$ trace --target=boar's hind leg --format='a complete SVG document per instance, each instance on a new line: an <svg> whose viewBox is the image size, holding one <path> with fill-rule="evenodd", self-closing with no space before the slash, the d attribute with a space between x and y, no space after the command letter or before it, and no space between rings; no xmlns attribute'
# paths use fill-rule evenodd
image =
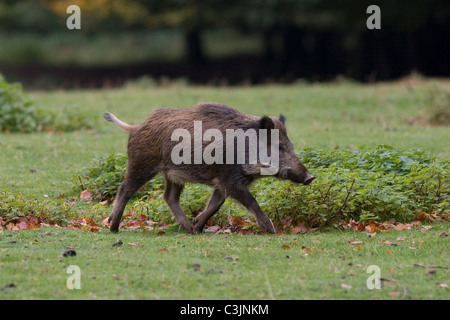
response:
<svg viewBox="0 0 450 320"><path fill-rule="evenodd" d="M198 233L202 231L204 226L209 219L218 211L224 202L226 197L220 189L215 189L205 209L196 217L191 221L194 226L194 231Z"/></svg>
<svg viewBox="0 0 450 320"><path fill-rule="evenodd" d="M241 203L255 216L257 224L260 226L263 231L271 233L276 233L276 231L271 220L264 214L256 200L249 191L245 188L237 188L230 191L229 195Z"/></svg>
<svg viewBox="0 0 450 320"><path fill-rule="evenodd" d="M156 173L148 172L145 176L141 173L137 174L133 174L129 168L127 168L127 173L126 177L124 181L119 188L113 210L111 214L108 219L108 222L111 222L110 228L111 232L118 232L119 227L122 215L124 210L127 203L133 195L139 188L150 180Z"/></svg>
<svg viewBox="0 0 450 320"><path fill-rule="evenodd" d="M193 227L190 223L180 204L180 196L183 189L184 185L177 184L167 179L166 180L166 187L164 195L164 198L175 218L178 224L182 227L189 233L194 233Z"/></svg>

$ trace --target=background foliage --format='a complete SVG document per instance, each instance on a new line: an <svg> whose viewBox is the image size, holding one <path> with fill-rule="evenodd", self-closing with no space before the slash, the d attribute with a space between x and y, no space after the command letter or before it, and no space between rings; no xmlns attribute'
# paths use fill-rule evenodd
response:
<svg viewBox="0 0 450 320"><path fill-rule="evenodd" d="M149 74L157 78L163 76L187 78L191 81L205 83L260 83L268 81L290 82L299 79L318 81L343 76L363 81L376 81L396 78L416 72L429 76L449 76L449 65L445 62L450 53L447 43L450 27L450 6L447 0L418 0L408 3L394 1L326 0L181 0L160 1L156 0L36 0L0 0L0 39L3 44L0 49L0 70L14 80L38 87L97 87L123 84L127 79ZM73 4L79 5L82 15L82 30L66 29L67 7ZM376 4L381 8L381 30L370 30L366 28L367 6Z"/></svg>
<svg viewBox="0 0 450 320"><path fill-rule="evenodd" d="M8 83L0 73L0 132L27 132L51 130L70 131L86 128L93 128L96 122L96 118L91 111L85 110L76 104L70 104L62 106L56 113L36 105L34 99L24 92L20 83Z"/></svg>

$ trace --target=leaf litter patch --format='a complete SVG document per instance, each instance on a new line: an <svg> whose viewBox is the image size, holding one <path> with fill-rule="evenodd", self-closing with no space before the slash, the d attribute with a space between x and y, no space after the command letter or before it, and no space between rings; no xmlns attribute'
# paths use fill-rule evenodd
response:
<svg viewBox="0 0 450 320"><path fill-rule="evenodd" d="M378 233L384 233L394 230L409 230L413 228L419 228L422 233L432 228L431 223L450 221L450 212L444 213L437 212L432 214L428 214L424 212L416 213L416 220L406 223L396 222L395 218L382 222L369 221L364 223L351 219L347 221L342 221L333 226L339 229L350 229L357 232L365 232L370 236L374 236ZM224 225L214 225L211 218L205 227L204 232L215 234L242 234L246 235L259 234L262 232L254 218L246 218L228 215L228 223ZM5 230L17 231L34 229L47 226L64 227L55 222L31 215L16 218L0 217L0 231ZM164 229L169 229L169 225L164 223L155 222L142 214L135 216L132 212L128 212L123 218L120 224L121 228L127 230L142 230L143 233L153 230L158 230L158 235L165 235ZM298 234L304 234L319 230L319 226L311 226L303 221L294 221L291 217L286 217L274 225L278 231L277 235ZM72 219L65 227L78 230L84 230L94 232L109 228L110 224L107 217L102 220L97 222L90 218ZM440 237L447 237L449 230L440 234Z"/></svg>

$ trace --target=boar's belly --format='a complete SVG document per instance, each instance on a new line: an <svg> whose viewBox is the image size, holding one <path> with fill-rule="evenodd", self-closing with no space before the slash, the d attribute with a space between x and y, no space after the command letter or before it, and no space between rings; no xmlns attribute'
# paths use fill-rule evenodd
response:
<svg viewBox="0 0 450 320"><path fill-rule="evenodd" d="M206 174L198 171L192 170L187 171L183 170L176 170L172 169L165 172L166 178L172 182L179 184L192 183L201 183L211 185L213 184L213 177L208 177L210 176Z"/></svg>

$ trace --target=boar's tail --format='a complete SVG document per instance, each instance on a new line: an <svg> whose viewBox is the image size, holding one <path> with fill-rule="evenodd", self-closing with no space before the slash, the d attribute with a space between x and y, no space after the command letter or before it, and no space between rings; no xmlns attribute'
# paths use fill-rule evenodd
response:
<svg viewBox="0 0 450 320"><path fill-rule="evenodd" d="M105 113L104 114L104 119L117 125L127 131L129 131L137 126L131 125L130 125L122 121L112 114L112 113L107 112Z"/></svg>

